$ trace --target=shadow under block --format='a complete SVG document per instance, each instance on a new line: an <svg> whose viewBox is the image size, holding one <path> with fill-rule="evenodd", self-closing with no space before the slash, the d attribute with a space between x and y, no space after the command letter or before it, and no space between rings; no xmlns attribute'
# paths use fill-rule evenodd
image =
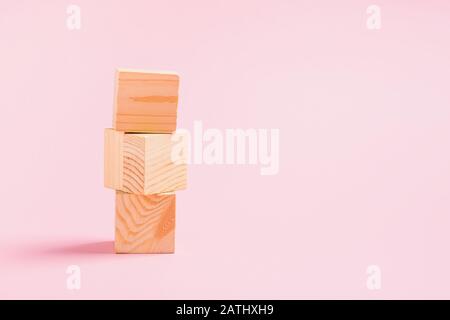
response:
<svg viewBox="0 0 450 320"><path fill-rule="evenodd" d="M120 131L131 132L162 133L170 133L176 131L178 97L179 75L172 73L158 73L135 70L118 69L116 73L114 112L113 128Z"/></svg>
<svg viewBox="0 0 450 320"><path fill-rule="evenodd" d="M116 191L116 210L115 253L174 253L175 247L175 220L176 198L175 194L140 195L125 193L120 191Z"/></svg>
<svg viewBox="0 0 450 320"><path fill-rule="evenodd" d="M104 163L105 172L104 183L106 187L130 193L146 195L169 192L186 189L187 183L187 165L185 161L182 163L174 163L171 158L172 148L176 142L171 142L172 134L144 134L126 133L109 129L105 129L105 154Z"/></svg>

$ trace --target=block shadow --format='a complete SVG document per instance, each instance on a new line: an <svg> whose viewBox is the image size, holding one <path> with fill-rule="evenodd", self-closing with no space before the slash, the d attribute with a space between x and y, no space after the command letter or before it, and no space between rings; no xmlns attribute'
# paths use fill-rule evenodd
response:
<svg viewBox="0 0 450 320"><path fill-rule="evenodd" d="M75 254L73 255L84 254L114 254L114 241L101 241L99 242L90 242L78 244L61 246L57 247L48 248L42 251L44 254L57 255L68 255Z"/></svg>

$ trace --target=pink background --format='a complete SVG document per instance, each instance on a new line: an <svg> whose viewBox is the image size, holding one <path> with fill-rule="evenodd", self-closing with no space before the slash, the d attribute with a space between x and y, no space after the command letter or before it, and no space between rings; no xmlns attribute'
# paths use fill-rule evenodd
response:
<svg viewBox="0 0 450 320"><path fill-rule="evenodd" d="M449 1L375 1L382 9L382 30L370 31L366 27L368 1L97 1L77 0L82 16L82 30L70 32L66 26L66 1L13 1L0 2L0 70L2 155L0 159L1 194L0 249L0 298L13 298L415 298L450 298L450 165L450 17ZM257 166L218 166L192 165L189 169L189 189L178 193L176 255L112 255L114 228L114 191L103 188L103 128L111 126L114 69L118 67L173 70L181 74L179 127L191 128L194 120L202 120L205 128L280 128L280 174L262 177ZM66 290L66 267L72 263L81 266L81 291ZM379 265L382 271L382 290L366 289L366 267L373 264Z"/></svg>

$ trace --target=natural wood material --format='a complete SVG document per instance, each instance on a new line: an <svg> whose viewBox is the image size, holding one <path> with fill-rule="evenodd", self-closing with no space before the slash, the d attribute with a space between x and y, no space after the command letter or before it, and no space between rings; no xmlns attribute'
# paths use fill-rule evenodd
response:
<svg viewBox="0 0 450 320"><path fill-rule="evenodd" d="M152 194L170 192L185 189L187 184L187 163L174 163L171 158L172 148L176 142L172 142L172 134L147 134L125 133L111 129L105 129L105 186L113 189L136 194Z"/></svg>
<svg viewBox="0 0 450 320"><path fill-rule="evenodd" d="M116 214L115 249L116 253L174 253L175 247L175 216L176 198L175 194L140 195L127 193L116 191Z"/></svg>
<svg viewBox="0 0 450 320"><path fill-rule="evenodd" d="M175 132L176 128L178 97L179 77L177 74L168 72L154 72L139 70L118 69L116 73L116 79L113 126L116 130L128 132L167 133Z"/></svg>
<svg viewBox="0 0 450 320"><path fill-rule="evenodd" d="M123 132L117 131L110 129L106 129L104 132L104 185L109 187L114 186L118 189L122 189L123 163L123 139L124 135Z"/></svg>

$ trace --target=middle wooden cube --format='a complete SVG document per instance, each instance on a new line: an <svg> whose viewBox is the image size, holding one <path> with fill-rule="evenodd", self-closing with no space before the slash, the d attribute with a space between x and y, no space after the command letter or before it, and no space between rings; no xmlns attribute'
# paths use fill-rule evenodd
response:
<svg viewBox="0 0 450 320"><path fill-rule="evenodd" d="M185 189L187 184L187 163L179 162L174 163L171 156L174 143L172 140L172 134L149 134L127 133L110 129L105 129L105 154L104 152L105 170L104 183L106 187L134 194L150 194L170 192Z"/></svg>

